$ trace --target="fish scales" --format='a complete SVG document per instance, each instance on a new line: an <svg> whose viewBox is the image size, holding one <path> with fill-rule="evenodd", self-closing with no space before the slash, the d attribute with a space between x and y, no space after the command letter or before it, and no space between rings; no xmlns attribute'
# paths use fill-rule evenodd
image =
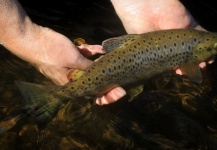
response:
<svg viewBox="0 0 217 150"><path fill-rule="evenodd" d="M126 40L119 39L124 43L117 43L118 47L111 51L96 62L93 65L86 69L84 75L80 79L66 85L65 92L70 93L74 96L80 97L85 95L89 95L93 96L102 94L110 90L115 87L120 86L126 86L130 84L134 84L154 76L165 71L177 68L180 64L184 63L191 57L193 53L192 48L203 40L201 36L203 32L192 30L171 30L167 31L152 32L139 35L134 35Z"/></svg>
<svg viewBox="0 0 217 150"><path fill-rule="evenodd" d="M126 35L110 39L103 42L103 48L109 52L85 70L80 72L84 75L60 87L51 87L19 81L16 82L27 103L26 105L22 107L20 112L25 112L36 117L37 124L43 124L52 120L60 109L62 107L70 100L78 100L79 97L96 97L104 94L113 88L120 86L126 89L132 86L139 86L144 82L141 82L169 70L179 68L191 79L199 83L201 82L201 76L198 64L203 61L208 61L211 57L216 55L217 51L217 34L212 32L200 31L192 29L174 29L170 30L165 30L152 32L141 34L136 34ZM13 127L10 121L13 117L21 118L26 115L23 114L17 117L12 114L4 123L9 124L9 127L0 127L0 131L4 131ZM132 93L129 90L128 93Z"/></svg>

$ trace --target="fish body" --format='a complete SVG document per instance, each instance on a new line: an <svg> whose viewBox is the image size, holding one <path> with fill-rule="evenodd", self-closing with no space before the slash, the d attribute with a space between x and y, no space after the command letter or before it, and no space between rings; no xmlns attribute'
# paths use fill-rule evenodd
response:
<svg viewBox="0 0 217 150"><path fill-rule="evenodd" d="M27 103L25 107L27 113L34 115L39 123L44 123L50 121L55 115L61 107L65 105L68 101L87 96L90 97L95 97L100 96L112 89L119 86L124 88L135 87L141 85L143 81L169 70L179 68L197 82L201 82L201 76L198 65L201 61L206 61L217 53L217 34L212 32L200 31L192 29L174 29L170 30L165 30L152 32L141 34L131 34L109 39L103 42L103 50L109 51L102 57L85 70L81 72L81 77L60 87L48 87L41 85L23 82L16 82Z"/></svg>
<svg viewBox="0 0 217 150"><path fill-rule="evenodd" d="M84 71L83 75L76 81L68 83L63 87L66 93L73 97L81 97L85 95L92 96L99 96L118 86L124 87L137 84L152 77L169 70L178 68L180 65L188 63L195 64L197 69L199 63L206 60L217 53L217 34L209 32L201 31L190 29L177 29L175 30L169 30L152 32L141 34L124 35L120 37L107 40L103 42L103 49L108 50L109 52Z"/></svg>

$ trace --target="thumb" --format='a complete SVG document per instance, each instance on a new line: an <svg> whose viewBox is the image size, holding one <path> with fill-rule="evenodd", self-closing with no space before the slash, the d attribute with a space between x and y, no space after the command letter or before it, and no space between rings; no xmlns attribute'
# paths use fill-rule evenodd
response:
<svg viewBox="0 0 217 150"><path fill-rule="evenodd" d="M74 63L72 69L79 69L83 70L90 66L90 65L94 62L90 60L81 55L80 56Z"/></svg>

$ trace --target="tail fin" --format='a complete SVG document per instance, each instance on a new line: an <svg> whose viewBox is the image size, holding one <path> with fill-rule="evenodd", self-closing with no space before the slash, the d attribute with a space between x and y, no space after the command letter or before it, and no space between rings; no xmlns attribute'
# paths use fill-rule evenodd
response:
<svg viewBox="0 0 217 150"><path fill-rule="evenodd" d="M38 84L29 83L20 81L17 81L15 82L24 97L24 98L26 101L27 105L25 106L28 111L29 109L29 112L28 113L35 116L38 123L41 124L51 121L61 107L65 104L64 101L65 96L59 94L58 87L56 86L46 86Z"/></svg>
<svg viewBox="0 0 217 150"><path fill-rule="evenodd" d="M24 105L15 112L17 112L26 113L24 114L20 114L15 117L12 113L5 119L9 121L6 122L12 122L10 121L14 119L13 118L18 120L22 118L24 118L20 116L32 115L34 116L38 125L44 125L52 120L60 108L65 105L67 99L64 100L65 96L60 94L59 93L56 86L47 86L36 84L19 81L15 81L15 82L22 94L24 98ZM4 126L4 129L1 129L1 124L0 127L0 131L3 130L12 128L15 125L9 125L8 127ZM21 111L21 110L25 110L26 111ZM9 124L11 123L6 123Z"/></svg>

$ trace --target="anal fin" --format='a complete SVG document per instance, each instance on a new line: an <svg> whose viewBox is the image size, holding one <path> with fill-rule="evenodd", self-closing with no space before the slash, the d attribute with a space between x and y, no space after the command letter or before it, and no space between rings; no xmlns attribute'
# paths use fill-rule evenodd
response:
<svg viewBox="0 0 217 150"><path fill-rule="evenodd" d="M179 66L180 69L183 74L189 77L189 79L193 81L198 83L202 83L202 76L200 68L198 64L193 62L187 62L189 63L185 63Z"/></svg>

